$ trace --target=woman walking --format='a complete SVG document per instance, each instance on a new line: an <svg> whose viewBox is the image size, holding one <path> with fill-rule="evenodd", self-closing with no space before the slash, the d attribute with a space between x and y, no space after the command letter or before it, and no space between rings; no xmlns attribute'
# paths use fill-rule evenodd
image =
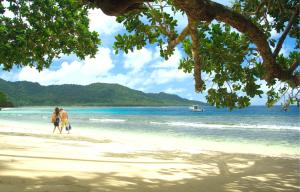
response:
<svg viewBox="0 0 300 192"><path fill-rule="evenodd" d="M60 132L61 135L62 130L61 130L59 125L61 120L60 111L58 107L56 107L51 117L51 121L54 125L53 134L55 131L57 127Z"/></svg>

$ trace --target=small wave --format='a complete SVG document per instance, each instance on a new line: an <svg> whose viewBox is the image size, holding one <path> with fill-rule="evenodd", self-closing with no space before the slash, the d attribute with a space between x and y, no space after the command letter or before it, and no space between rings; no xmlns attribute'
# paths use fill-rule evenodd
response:
<svg viewBox="0 0 300 192"><path fill-rule="evenodd" d="M1 110L4 111L13 110L15 108L1 108L0 112Z"/></svg>
<svg viewBox="0 0 300 192"><path fill-rule="evenodd" d="M122 123L126 121L127 120L121 119L103 119L91 118L88 120L96 122L101 122L105 123L109 122L116 123Z"/></svg>
<svg viewBox="0 0 300 192"><path fill-rule="evenodd" d="M164 125L178 127L182 127L199 128L203 128L222 129L228 129L232 128L232 129L236 128L251 129L263 129L282 130L295 130L300 131L300 127L294 126L274 125L261 125L241 124L230 124L232 125L224 124L211 124L201 123L181 122L150 122L150 124L157 125Z"/></svg>

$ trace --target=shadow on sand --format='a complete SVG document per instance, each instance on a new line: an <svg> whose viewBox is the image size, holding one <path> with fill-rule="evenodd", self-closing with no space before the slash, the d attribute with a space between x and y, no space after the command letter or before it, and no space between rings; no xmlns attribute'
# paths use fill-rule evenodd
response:
<svg viewBox="0 0 300 192"><path fill-rule="evenodd" d="M77 177L76 172L66 173L66 176L55 176L49 177L41 176L32 178L28 178L19 176L10 176L0 175L0 192L7 192L79 192L176 192L197 192L248 191L263 192L282 191L286 192L291 191L299 192L300 180L299 159L289 159L238 154L227 154L217 153L190 155L177 152L168 153L160 152L147 152L139 153L119 154L107 153L106 157L118 158L118 161L105 162L99 161L93 163L99 163L99 166L121 163L137 163L128 161L128 158L150 157L159 160L184 160L188 163L200 166L195 169L191 169L176 167L170 168L167 166L159 169L157 174L165 175L166 176L179 174L183 172L189 174L189 178L171 181L166 179L150 178L139 176L125 176L121 176L119 172L111 172L107 173L95 172L92 178L83 178ZM12 169L9 164L11 161L7 154L7 160L0 160L0 172ZM214 165L218 171L214 174L209 173L210 166L202 166L200 165ZM27 157L28 158L46 158L44 157ZM123 156L127 161L122 161ZM22 158L27 158L23 155Z"/></svg>

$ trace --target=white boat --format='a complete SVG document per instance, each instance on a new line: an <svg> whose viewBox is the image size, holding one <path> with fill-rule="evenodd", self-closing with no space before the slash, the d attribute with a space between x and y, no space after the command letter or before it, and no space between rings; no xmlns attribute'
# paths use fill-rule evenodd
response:
<svg viewBox="0 0 300 192"><path fill-rule="evenodd" d="M191 110L195 112L203 112L203 108L199 107L199 105L192 105L194 106L190 107L190 111Z"/></svg>

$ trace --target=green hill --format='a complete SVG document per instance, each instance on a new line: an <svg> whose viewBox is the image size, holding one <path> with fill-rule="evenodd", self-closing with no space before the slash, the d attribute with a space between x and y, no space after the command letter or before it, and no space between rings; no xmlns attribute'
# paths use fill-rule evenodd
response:
<svg viewBox="0 0 300 192"><path fill-rule="evenodd" d="M10 82L0 79L0 91L5 93L15 106L52 106L57 105L74 106L177 106L181 105L204 104L198 101L193 101L182 98L176 95L161 93L156 94L152 93L145 93L116 84L96 83L85 86L77 85L58 85L42 86L37 83L23 81L17 82Z"/></svg>

